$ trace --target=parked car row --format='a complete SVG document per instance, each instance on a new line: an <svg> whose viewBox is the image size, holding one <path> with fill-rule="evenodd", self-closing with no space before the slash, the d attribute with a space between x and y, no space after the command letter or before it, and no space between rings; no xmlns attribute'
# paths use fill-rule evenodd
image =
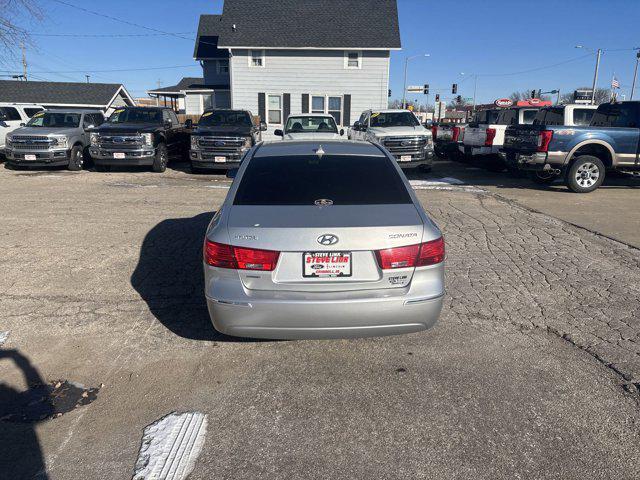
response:
<svg viewBox="0 0 640 480"><path fill-rule="evenodd" d="M537 108L524 107L488 109L476 112L469 124L452 126L436 125L432 127L436 154L464 161L474 161L491 170L500 171L506 169L527 172L536 183L547 185L561 179L569 189L578 193L589 193L601 186L607 171L613 170L631 173L640 172L640 102L632 101L595 106L580 104L560 105Z"/></svg>
<svg viewBox="0 0 640 480"><path fill-rule="evenodd" d="M239 166L244 156L253 146L262 141L262 132L267 131L267 124L259 121L248 110L215 109L204 111L195 128L190 119L181 125L173 109L160 107L125 107L115 110L106 121L98 110L46 110L35 113L27 123L8 134L4 149L8 164L30 166L66 165L71 170L80 170L89 159L98 171L108 171L113 166L149 166L155 172L164 172L170 161L182 159L190 161L194 172L212 169L231 169ZM434 154L431 131L422 126L414 114L405 110L364 111L345 137L345 129L339 129L332 115L311 113L290 115L283 128L273 132L285 141L316 140L335 140L370 141L386 148L403 168L431 169Z"/></svg>

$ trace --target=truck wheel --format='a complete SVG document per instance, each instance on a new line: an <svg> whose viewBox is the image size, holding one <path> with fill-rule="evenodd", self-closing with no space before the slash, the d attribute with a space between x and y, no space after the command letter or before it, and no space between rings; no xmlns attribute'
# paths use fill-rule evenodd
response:
<svg viewBox="0 0 640 480"><path fill-rule="evenodd" d="M535 184L547 186L553 183L558 177L558 176L554 174L549 172L540 171L530 172L530 178Z"/></svg>
<svg viewBox="0 0 640 480"><path fill-rule="evenodd" d="M166 171L166 167L168 162L168 151L166 146L164 143L160 143L157 147L155 157L152 168L153 172L160 173Z"/></svg>
<svg viewBox="0 0 640 480"><path fill-rule="evenodd" d="M84 154L82 146L76 145L71 149L68 167L69 171L78 171L82 170L84 162Z"/></svg>
<svg viewBox="0 0 640 480"><path fill-rule="evenodd" d="M605 168L603 163L599 158L588 155L583 155L576 158L567 173L566 183L569 189L577 193L588 193L597 189L603 182L605 175Z"/></svg>

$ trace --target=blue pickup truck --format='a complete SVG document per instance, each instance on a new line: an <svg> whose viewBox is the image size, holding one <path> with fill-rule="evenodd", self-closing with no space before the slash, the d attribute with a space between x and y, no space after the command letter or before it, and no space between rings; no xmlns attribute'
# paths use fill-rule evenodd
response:
<svg viewBox="0 0 640 480"><path fill-rule="evenodd" d="M578 193L586 193L595 190L602 184L607 170L616 170L630 172L640 171L640 102L636 101L605 104L598 107L588 126L545 125L541 124L511 126L506 131L502 154L509 166L532 172L532 178L539 184L549 184L558 179L563 179L569 189Z"/></svg>

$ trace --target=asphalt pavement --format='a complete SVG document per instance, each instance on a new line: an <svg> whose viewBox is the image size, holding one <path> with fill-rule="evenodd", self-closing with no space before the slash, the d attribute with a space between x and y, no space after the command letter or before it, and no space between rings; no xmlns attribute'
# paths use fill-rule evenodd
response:
<svg viewBox="0 0 640 480"><path fill-rule="evenodd" d="M640 466L640 393L640 251L533 209L525 200L508 198L503 189L482 182L477 189L440 178L455 177L474 183L454 165L437 165L431 177L416 175L418 196L445 233L448 251L446 303L440 323L432 331L397 337L326 341L251 341L218 335L210 325L202 293L201 248L205 227L223 200L229 182L221 175L192 175L180 169L157 174L135 169L110 173L51 171L37 172L0 169L0 250L0 343L0 405L15 405L34 396L35 384L50 384L52 397L64 397L64 381L96 396L45 418L0 419L0 478L131 479L146 427L171 412L202 412L208 417L206 434L190 479L325 478L635 479Z"/></svg>

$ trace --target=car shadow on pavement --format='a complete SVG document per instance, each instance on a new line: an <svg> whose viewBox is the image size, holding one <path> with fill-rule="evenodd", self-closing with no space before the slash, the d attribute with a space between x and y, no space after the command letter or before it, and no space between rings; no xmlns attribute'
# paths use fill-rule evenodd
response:
<svg viewBox="0 0 640 480"><path fill-rule="evenodd" d="M204 294L204 278L202 258L202 249L204 237L207 227L215 212L207 212L188 218L177 218L163 220L151 229L146 235L141 246L138 263L131 277L131 284L148 306L149 310L165 327L178 336L193 340L242 342L251 340L226 336L216 331L211 324Z"/></svg>
<svg viewBox="0 0 640 480"><path fill-rule="evenodd" d="M44 480L48 478L42 451L35 428L37 424L51 417L54 409L48 397L47 391L42 388L45 383L40 374L27 357L16 350L6 350L0 349L0 362L13 360L14 366L21 370L27 390L19 390L3 382L0 383L0 478L15 479L35 479Z"/></svg>

